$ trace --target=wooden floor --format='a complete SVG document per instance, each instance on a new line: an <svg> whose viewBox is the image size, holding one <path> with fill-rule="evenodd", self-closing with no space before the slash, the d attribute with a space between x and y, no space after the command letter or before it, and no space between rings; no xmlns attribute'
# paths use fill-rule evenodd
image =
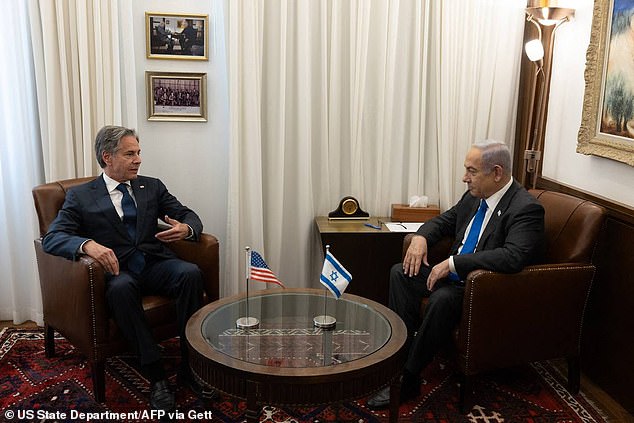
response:
<svg viewBox="0 0 634 423"><path fill-rule="evenodd" d="M591 401L595 403L606 415L607 420L611 422L628 423L634 423L634 416L631 415L607 394L603 390L596 386L582 374L581 379L581 389ZM31 328L37 328L36 324L32 322L26 322L17 326L8 321L0 321L0 329L6 327ZM557 360L552 362L565 376L567 373L565 360Z"/></svg>

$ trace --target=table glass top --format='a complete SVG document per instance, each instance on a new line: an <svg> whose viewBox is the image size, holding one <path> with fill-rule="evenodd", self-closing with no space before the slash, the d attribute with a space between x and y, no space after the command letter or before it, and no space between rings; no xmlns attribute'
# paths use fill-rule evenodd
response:
<svg viewBox="0 0 634 423"><path fill-rule="evenodd" d="M247 303L246 299L223 305L209 313L205 318L202 325L202 334L206 341L216 350L233 358L256 364L280 367L319 367L339 364L364 357L373 353L387 343L391 334L391 328L387 319L369 305L343 298L337 299L316 293L289 293L277 291L270 294L263 294L249 298L249 316L259 319L259 327L255 329L237 329L236 320L247 316ZM336 318L336 326L332 329L322 329L313 326L313 318L328 315Z"/></svg>

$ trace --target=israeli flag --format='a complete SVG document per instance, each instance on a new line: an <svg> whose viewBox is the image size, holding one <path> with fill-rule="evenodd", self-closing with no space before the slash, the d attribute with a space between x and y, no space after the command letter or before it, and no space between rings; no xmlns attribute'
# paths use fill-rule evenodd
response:
<svg viewBox="0 0 634 423"><path fill-rule="evenodd" d="M336 298L339 298L343 293L352 279L352 275L347 271L331 253L327 251L320 278L320 282L327 288L329 289Z"/></svg>

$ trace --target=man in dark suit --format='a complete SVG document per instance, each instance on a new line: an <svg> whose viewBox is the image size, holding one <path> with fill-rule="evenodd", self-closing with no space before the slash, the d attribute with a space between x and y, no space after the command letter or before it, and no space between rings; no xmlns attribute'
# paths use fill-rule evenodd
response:
<svg viewBox="0 0 634 423"><path fill-rule="evenodd" d="M139 354L141 369L151 382L150 404L154 409L171 410L175 407L174 395L167 383L159 349L145 321L141 301L142 295L161 295L176 298L181 344L182 362L178 378L192 386L194 380L188 366L185 326L188 319L201 305L203 288L201 271L196 265L179 259L165 244L182 239L197 240L202 231L202 224L196 213L181 204L158 179L138 175L141 160L138 136L134 130L116 126L106 126L98 132L95 142L96 158L104 173L94 180L69 190L62 208L43 239L44 251L72 259L83 254L90 256L102 265L107 273L106 298L111 314L131 347ZM157 225L159 217L170 226L161 232Z"/></svg>
<svg viewBox="0 0 634 423"><path fill-rule="evenodd" d="M189 55L193 55L192 48L195 44L197 35L197 30L193 26L192 19L186 19L183 23L184 27L180 34L180 38L179 42L181 45L183 54Z"/></svg>
<svg viewBox="0 0 634 423"><path fill-rule="evenodd" d="M157 36L159 42L161 46L167 45L167 52L170 53L173 51L173 47L175 43L174 39L172 37L172 32L166 28L165 24L165 20L163 17L156 28Z"/></svg>
<svg viewBox="0 0 634 423"><path fill-rule="evenodd" d="M422 225L413 238L402 262L392 267L390 277L389 306L404 320L408 331L409 354L403 370L401 394L401 402L419 396L420 384L420 373L430 363L441 346L448 341L461 316L465 279L470 271L482 269L505 273L515 273L539 259L544 244L544 210L537 200L511 177L511 157L508 147L503 143L489 141L471 146L464 163L465 173L463 180L469 189L452 208ZM448 258L431 268L427 261L428 245L433 245L448 235L454 239ZM370 408L382 408L389 405L389 389L384 389L367 402ZM429 297L422 323L419 316L420 304L423 297Z"/></svg>

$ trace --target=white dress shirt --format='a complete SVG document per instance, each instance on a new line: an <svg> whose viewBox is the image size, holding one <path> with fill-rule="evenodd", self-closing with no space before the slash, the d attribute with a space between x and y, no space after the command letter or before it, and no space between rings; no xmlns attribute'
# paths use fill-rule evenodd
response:
<svg viewBox="0 0 634 423"><path fill-rule="evenodd" d="M123 220L123 212L122 205L123 193L117 189L119 182L111 178L104 173L102 175L112 202L119 217ZM134 201L136 206L136 200L131 186L129 181L125 181L127 182L123 182L127 187L129 193Z"/></svg>

